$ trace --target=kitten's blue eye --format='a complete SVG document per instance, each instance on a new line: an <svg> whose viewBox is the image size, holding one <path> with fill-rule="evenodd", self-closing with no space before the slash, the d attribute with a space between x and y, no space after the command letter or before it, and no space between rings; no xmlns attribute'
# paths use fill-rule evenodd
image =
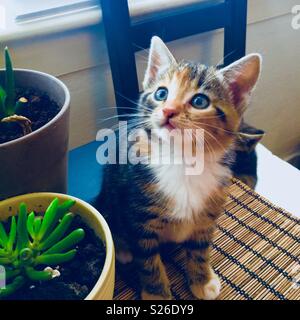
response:
<svg viewBox="0 0 300 320"><path fill-rule="evenodd" d="M200 93L195 95L194 96L190 102L192 106L198 109L204 109L208 108L210 104L210 99L205 95Z"/></svg>
<svg viewBox="0 0 300 320"><path fill-rule="evenodd" d="M164 87L161 87L156 90L158 91L156 91L154 96L157 101L163 101L167 100L168 94L168 89Z"/></svg>

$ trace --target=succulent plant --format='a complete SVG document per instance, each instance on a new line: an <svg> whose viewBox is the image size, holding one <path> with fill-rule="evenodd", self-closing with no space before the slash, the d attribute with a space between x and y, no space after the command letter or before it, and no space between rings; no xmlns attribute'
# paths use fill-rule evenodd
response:
<svg viewBox="0 0 300 320"><path fill-rule="evenodd" d="M28 214L26 205L22 202L19 206L19 210L18 215L10 218L10 227L7 233L3 225L0 221L0 264L5 268L6 288L0 288L0 299L13 293L25 284L28 280L35 281L43 281L50 280L57 275L51 267L67 262L73 259L77 252L75 247L84 237L85 233L83 229L76 229L65 236L75 215L68 210L76 203L72 200L68 200L59 205L59 201L56 197L46 210L44 215L38 215L33 212ZM48 266L43 269L42 266Z"/></svg>
<svg viewBox="0 0 300 320"><path fill-rule="evenodd" d="M11 122L17 122L22 127L24 135L25 135L31 132L31 121L27 118L18 114L27 104L28 102L26 98L22 97L16 101L16 94L14 74L12 63L9 51L7 46L4 51L5 61L5 83L4 87L0 85L0 121L8 123Z"/></svg>

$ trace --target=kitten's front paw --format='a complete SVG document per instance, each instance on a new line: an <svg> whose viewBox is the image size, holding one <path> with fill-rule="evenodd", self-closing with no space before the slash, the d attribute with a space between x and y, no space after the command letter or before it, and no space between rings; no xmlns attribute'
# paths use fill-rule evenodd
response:
<svg viewBox="0 0 300 320"><path fill-rule="evenodd" d="M219 279L217 275L215 274L214 273L212 277L205 285L201 284L191 284L190 288L194 296L199 299L204 300L214 300L219 296L221 289L221 284Z"/></svg>
<svg viewBox="0 0 300 320"><path fill-rule="evenodd" d="M155 294L150 293L144 290L143 290L141 294L142 301L143 300L172 300L173 296L172 298L171 292L169 295L169 293L165 295L161 295Z"/></svg>

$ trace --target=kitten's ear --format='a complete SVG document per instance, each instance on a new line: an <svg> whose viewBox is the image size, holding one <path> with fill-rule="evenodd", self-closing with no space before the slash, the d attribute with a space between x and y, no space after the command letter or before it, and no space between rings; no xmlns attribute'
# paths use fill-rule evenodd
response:
<svg viewBox="0 0 300 320"><path fill-rule="evenodd" d="M146 89L150 84L156 80L158 73L168 68L173 64L176 64L176 60L162 40L158 37L154 36L151 40L150 50L147 69L145 75L143 83L143 88Z"/></svg>
<svg viewBox="0 0 300 320"><path fill-rule="evenodd" d="M231 92L232 100L237 109L240 114L242 114L247 106L249 98L259 78L261 70L262 59L261 55L257 54L250 54L245 57L222 69L220 71L223 76L224 80L229 86Z"/></svg>

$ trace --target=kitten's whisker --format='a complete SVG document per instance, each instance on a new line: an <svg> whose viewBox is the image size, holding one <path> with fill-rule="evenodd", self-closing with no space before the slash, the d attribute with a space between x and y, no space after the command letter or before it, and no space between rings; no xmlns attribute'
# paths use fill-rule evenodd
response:
<svg viewBox="0 0 300 320"><path fill-rule="evenodd" d="M120 115L116 115L109 117L107 117L101 120L99 123L105 122L109 120L116 119L124 117L127 117L125 118L129 117L133 118L134 117L146 117L145 115L139 114L124 114Z"/></svg>
<svg viewBox="0 0 300 320"><path fill-rule="evenodd" d="M224 146L218 141L214 135L209 132L210 131L205 130L205 131L217 144L218 145L220 146L224 153L226 153L226 150Z"/></svg>
<svg viewBox="0 0 300 320"><path fill-rule="evenodd" d="M215 162L217 158L215 153L213 149L210 145L209 141L207 139L206 140L204 135L204 137L204 144L206 144L207 148L207 150L211 158L212 158ZM191 135L190 131L187 131L189 135L193 142L194 136L194 130L192 134ZM204 134L208 132L204 129L200 128L203 130L204 130ZM192 128L195 129L199 129L197 128Z"/></svg>
<svg viewBox="0 0 300 320"><path fill-rule="evenodd" d="M195 122L198 124L206 126L213 128L217 130L220 130L229 134L236 135L238 135L238 133L233 131L228 130L218 127L214 126L210 124L200 122L196 120Z"/></svg>
<svg viewBox="0 0 300 320"><path fill-rule="evenodd" d="M140 46L135 43L133 43L133 47L134 46L142 51L145 51L146 52L145 56L148 62L148 60L150 49L148 48L144 48ZM159 60L160 59L160 55L153 51L152 54L153 54L155 58ZM140 52L135 52L137 53L144 57L142 53Z"/></svg>
<svg viewBox="0 0 300 320"><path fill-rule="evenodd" d="M224 60L230 56L236 51L234 50L233 50L227 54L223 57L217 62L216 66L220 66L219 65L222 61L224 64Z"/></svg>
<svg viewBox="0 0 300 320"><path fill-rule="evenodd" d="M196 129L200 129L204 130L204 133L209 135L221 148L225 153L226 151L226 150L222 144L217 140L215 136L205 129L205 128L197 126L195 128L195 124L193 124L194 127L192 128ZM203 122L202 125L204 125Z"/></svg>
<svg viewBox="0 0 300 320"><path fill-rule="evenodd" d="M217 159L217 157L213 149L213 147L212 147L207 139L204 139L204 141L206 144L208 151L209 155L212 159L215 163Z"/></svg>
<svg viewBox="0 0 300 320"><path fill-rule="evenodd" d="M129 98L118 92L117 93L117 94L133 104L145 110L149 111L153 111L152 109L135 101Z"/></svg>
<svg viewBox="0 0 300 320"><path fill-rule="evenodd" d="M128 106L129 107L112 107L106 106L108 107L104 106L101 106L100 109L103 110L112 110L117 111L119 109L132 110L137 111L137 108Z"/></svg>
<svg viewBox="0 0 300 320"><path fill-rule="evenodd" d="M149 51L149 49L147 48L142 47L135 43L131 43L134 44L132 45L139 49L145 51Z"/></svg>
<svg viewBox="0 0 300 320"><path fill-rule="evenodd" d="M131 130L135 128L137 128L137 126L142 124L144 124L139 122L137 123L131 123L124 125L123 123L122 125L118 124L115 125L110 127L109 129L115 132L115 133L121 129L126 127L127 129L127 131L123 133L126 134L130 134L130 130ZM123 135L119 136L121 137L125 136Z"/></svg>

